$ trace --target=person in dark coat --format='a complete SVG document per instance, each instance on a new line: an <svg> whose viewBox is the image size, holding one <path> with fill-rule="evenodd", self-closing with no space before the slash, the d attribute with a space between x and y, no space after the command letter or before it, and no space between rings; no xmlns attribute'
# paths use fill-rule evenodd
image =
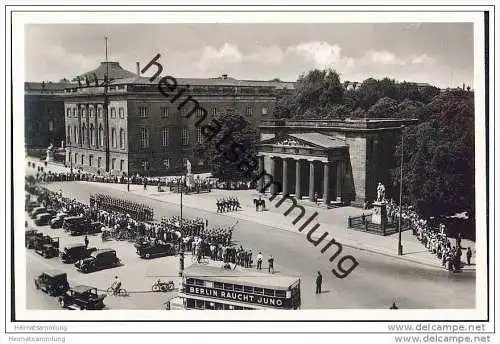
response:
<svg viewBox="0 0 500 344"><path fill-rule="evenodd" d="M322 280L322 276L319 270L316 278L316 294L320 294L321 292Z"/></svg>
<svg viewBox="0 0 500 344"><path fill-rule="evenodd" d="M88 248L89 242L89 240L87 236L85 236L84 241L85 247Z"/></svg>
<svg viewBox="0 0 500 344"><path fill-rule="evenodd" d="M466 257L467 261L467 265L470 265L471 258L472 256L472 252L470 247L467 248Z"/></svg>
<svg viewBox="0 0 500 344"><path fill-rule="evenodd" d="M274 273L274 259L272 255L271 254L268 260L268 272L270 273Z"/></svg>
<svg viewBox="0 0 500 344"><path fill-rule="evenodd" d="M398 308L395 302L393 302L392 306L388 309L398 309Z"/></svg>

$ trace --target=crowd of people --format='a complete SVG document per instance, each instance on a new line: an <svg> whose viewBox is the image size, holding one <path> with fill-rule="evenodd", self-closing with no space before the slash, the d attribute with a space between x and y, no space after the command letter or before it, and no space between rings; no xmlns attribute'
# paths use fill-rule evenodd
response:
<svg viewBox="0 0 500 344"><path fill-rule="evenodd" d="M236 211L241 207L240 203L238 198L234 197L225 197L227 198L217 199L216 203L217 207L217 213Z"/></svg>
<svg viewBox="0 0 500 344"><path fill-rule="evenodd" d="M448 270L457 272L461 270L464 262L462 258L463 254L462 250L466 249L465 257L467 264L470 265L472 255L472 251L470 247L466 248L461 245L461 237L459 233L454 241L455 245L452 244L452 238L449 237L445 225L441 224L437 228L431 225L428 220L421 218L411 206L403 206L401 210L401 218L402 222L410 227L413 233L422 244L442 262L442 266ZM391 199L386 206L388 217L390 221L395 222L399 221L399 206Z"/></svg>

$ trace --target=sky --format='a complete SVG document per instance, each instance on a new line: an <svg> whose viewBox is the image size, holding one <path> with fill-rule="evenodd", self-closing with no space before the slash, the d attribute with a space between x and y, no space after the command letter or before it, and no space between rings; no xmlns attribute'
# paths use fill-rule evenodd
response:
<svg viewBox="0 0 500 344"><path fill-rule="evenodd" d="M108 61L119 61L124 69L135 72L137 61L143 67L158 53L162 54L159 61L164 67L163 75L170 75L178 78L189 77L209 78L226 74L237 79L254 80L270 80L276 78L286 81L296 81L299 76L314 68L324 69L331 68L340 73L342 81L362 81L370 77L377 78L389 77L398 81L424 82L440 87L453 87L473 84L474 69L473 34L473 23L385 23L341 24L335 23L243 24L185 24L31 24L25 26L25 81L57 81L63 78L70 79L95 68L105 59L105 36L108 36Z"/></svg>

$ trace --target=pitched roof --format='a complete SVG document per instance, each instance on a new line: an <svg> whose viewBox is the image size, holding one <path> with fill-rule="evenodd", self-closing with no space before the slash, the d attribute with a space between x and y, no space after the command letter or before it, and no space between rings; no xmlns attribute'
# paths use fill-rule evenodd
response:
<svg viewBox="0 0 500 344"><path fill-rule="evenodd" d="M119 62L101 62L98 68L94 69L78 76L83 79L86 75L91 81L94 80L94 73L98 80L104 80L104 75L109 74L107 79L113 80L117 79L132 78L137 75L135 73L128 71L124 69L120 66Z"/></svg>
<svg viewBox="0 0 500 344"><path fill-rule="evenodd" d="M312 133L307 133L291 134L287 135L297 139L308 142L313 144L325 148L329 148L344 147L347 145L344 141L331 136L325 135L324 134L311 132Z"/></svg>

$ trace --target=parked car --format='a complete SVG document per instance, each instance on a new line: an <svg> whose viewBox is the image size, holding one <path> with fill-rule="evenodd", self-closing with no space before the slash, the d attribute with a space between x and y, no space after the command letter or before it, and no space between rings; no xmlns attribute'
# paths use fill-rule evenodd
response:
<svg viewBox="0 0 500 344"><path fill-rule="evenodd" d="M35 278L34 282L37 289L40 289L45 292L52 296L62 294L69 290L69 284L67 280L67 274L63 272L56 270L51 271L43 273L36 278Z"/></svg>
<svg viewBox="0 0 500 344"><path fill-rule="evenodd" d="M70 230L70 234L73 236L101 233L101 230L102 224L98 222L94 222L87 220L87 221L75 223Z"/></svg>
<svg viewBox="0 0 500 344"><path fill-rule="evenodd" d="M69 216L67 213L61 212L57 214L56 215L56 216L49 221L49 224L52 229L62 228L63 224L65 218Z"/></svg>
<svg viewBox="0 0 500 344"><path fill-rule="evenodd" d="M78 227L87 225L90 221L90 220L81 215L77 215L79 216L70 216L65 218L63 222L63 229L66 231L72 231L73 229Z"/></svg>
<svg viewBox="0 0 500 344"><path fill-rule="evenodd" d="M59 255L59 250L57 246L52 243L48 243L50 244L45 244L41 246L38 250L35 250L35 252L41 255L45 258L49 258L58 257ZM58 247L58 243L57 241L57 245Z"/></svg>
<svg viewBox="0 0 500 344"><path fill-rule="evenodd" d="M33 247L35 251L36 252L41 254L42 248L44 245L48 244L54 246L57 250L59 247L59 237L53 238L47 235L43 235L45 236L37 237L33 242Z"/></svg>
<svg viewBox="0 0 500 344"><path fill-rule="evenodd" d="M42 213L37 215L34 221L34 223L38 226L43 226L48 225L50 220L54 217L54 214L52 213L46 212L48 213Z"/></svg>
<svg viewBox="0 0 500 344"><path fill-rule="evenodd" d="M167 243L158 243L160 242L154 243L144 242L142 243L134 245L136 249L136 253L142 258L151 259L149 258L155 257L173 255L177 254L174 245Z"/></svg>
<svg viewBox="0 0 500 344"><path fill-rule="evenodd" d="M43 213L47 212L47 209L44 207L35 207L37 208L33 208L31 212L29 214L32 219L35 219L37 215Z"/></svg>
<svg viewBox="0 0 500 344"><path fill-rule="evenodd" d="M86 248L84 244L73 244L65 247L61 252L61 259L63 263L74 263L80 260L90 257L91 253L97 250L96 248Z"/></svg>
<svg viewBox="0 0 500 344"><path fill-rule="evenodd" d="M49 243L50 241L46 239L51 237L45 236L43 233L36 231L33 232L29 234L26 234L25 239L26 239L25 244L25 246L29 249L34 249L36 245L38 245L40 241L42 244Z"/></svg>
<svg viewBox="0 0 500 344"><path fill-rule="evenodd" d="M120 261L116 255L116 251L112 249L100 249L91 253L90 257L79 261L75 263L75 267L80 271L86 273L94 271L118 266Z"/></svg>
<svg viewBox="0 0 500 344"><path fill-rule="evenodd" d="M70 289L60 296L58 300L59 304L64 308L76 309L85 310L99 310L104 308L105 306L103 301L106 296L105 294L98 294L97 288L83 285L80 285Z"/></svg>
<svg viewBox="0 0 500 344"><path fill-rule="evenodd" d="M30 213L33 209L41 206L39 202L35 201L29 201L25 203L25 208L28 213Z"/></svg>
<svg viewBox="0 0 500 344"><path fill-rule="evenodd" d="M43 234L38 232L37 230L32 228L29 228L25 230L25 246L28 247L28 242L32 241L33 238L39 236L43 236Z"/></svg>

